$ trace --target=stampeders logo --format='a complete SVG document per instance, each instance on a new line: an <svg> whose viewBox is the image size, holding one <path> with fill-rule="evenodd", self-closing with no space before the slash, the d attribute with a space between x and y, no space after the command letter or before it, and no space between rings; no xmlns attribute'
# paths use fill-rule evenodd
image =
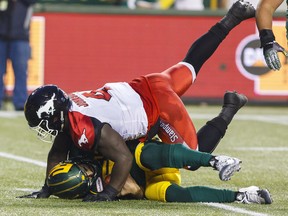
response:
<svg viewBox="0 0 288 216"><path fill-rule="evenodd" d="M87 144L88 142L88 140L86 136L86 130L85 127L80 138L78 141L78 144L81 148L83 144Z"/></svg>
<svg viewBox="0 0 288 216"><path fill-rule="evenodd" d="M167 122L167 124L163 122L162 123L161 121L160 126L166 133L169 137L171 142L175 142L179 137L178 136L172 128L172 126L170 126Z"/></svg>
<svg viewBox="0 0 288 216"><path fill-rule="evenodd" d="M236 64L240 72L247 78L254 81L254 93L261 95L288 95L288 61L282 53L278 53L282 66L280 71L274 71L269 69L266 64L263 54L263 50L260 46L259 34L255 26L255 35L250 35L243 39L239 44L236 51ZM285 35L286 35L285 22L273 22L273 31L275 35L277 42L286 49L287 43Z"/></svg>
<svg viewBox="0 0 288 216"><path fill-rule="evenodd" d="M46 117L49 116L53 115L55 110L54 105L54 100L56 100L55 97L56 97L54 92L52 96L49 100L47 100L45 104L39 107L39 108L36 112L37 115L40 120L43 117L42 114L45 113L47 114Z"/></svg>

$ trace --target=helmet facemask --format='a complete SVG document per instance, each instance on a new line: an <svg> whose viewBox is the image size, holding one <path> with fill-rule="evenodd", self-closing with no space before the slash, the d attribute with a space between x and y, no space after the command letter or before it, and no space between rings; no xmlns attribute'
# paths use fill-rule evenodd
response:
<svg viewBox="0 0 288 216"><path fill-rule="evenodd" d="M55 138L58 134L58 131L53 129L50 129L48 124L49 124L47 120L41 120L41 122L35 127L29 127L34 131L36 131L37 135L38 138L43 141L49 143L53 143Z"/></svg>
<svg viewBox="0 0 288 216"><path fill-rule="evenodd" d="M55 118L54 122L49 126L49 121L44 119L40 121L39 125L38 125L34 127L29 127L34 131L36 131L37 137L41 140L48 143L53 143L55 139L59 132L62 132L64 128L64 114L62 110L60 116L61 114L60 120L57 119L59 118ZM57 125L61 125L60 126L60 130L59 127L57 129Z"/></svg>

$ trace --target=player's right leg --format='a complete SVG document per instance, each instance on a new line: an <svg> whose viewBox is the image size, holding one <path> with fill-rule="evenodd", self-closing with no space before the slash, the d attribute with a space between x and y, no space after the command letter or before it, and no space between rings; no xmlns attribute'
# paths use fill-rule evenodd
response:
<svg viewBox="0 0 288 216"><path fill-rule="evenodd" d="M183 61L192 65L194 69L196 74L197 74L202 66L209 58L215 51L221 43L226 37L232 29L245 20L251 18L255 16L255 8L248 2L244 2L243 0L239 0L234 3L227 13L220 21L210 28L210 30L193 43L185 57Z"/></svg>
<svg viewBox="0 0 288 216"><path fill-rule="evenodd" d="M238 94L237 92L231 92L229 91L224 94L224 97L222 109L218 116L209 121L202 127L201 127L197 133L199 151L205 152L212 153L220 141L224 136L229 125L234 116L238 111L240 109L246 104L248 100L246 96L242 94Z"/></svg>
<svg viewBox="0 0 288 216"><path fill-rule="evenodd" d="M236 192L231 190L222 189L218 189L207 187L200 186L188 187L185 188L180 186L181 185L174 184L164 179L164 180L147 184L145 191L145 196L148 200L152 200L166 202L209 202L226 203L230 203L235 201Z"/></svg>
<svg viewBox="0 0 288 216"><path fill-rule="evenodd" d="M228 12L220 21L210 28L208 32L203 35L193 43L182 62L170 68L163 72L163 73L169 81L171 87L176 93L179 97L184 94L192 84L201 68L204 64L216 50L221 43L226 37L232 29L245 20L251 18L255 16L255 9L250 3L239 0L232 5Z"/></svg>
<svg viewBox="0 0 288 216"><path fill-rule="evenodd" d="M152 171L167 167L174 168L185 168L191 166L213 167L215 170L219 171L219 178L223 181L228 181L234 173L239 171L240 169L241 160L232 157L226 156L214 156L208 153L201 152L190 149L186 147L181 144L174 144L168 145L164 143L153 141L148 141L144 143L146 144L140 143L135 150L135 160L137 164L141 169L145 170L147 169Z"/></svg>
<svg viewBox="0 0 288 216"><path fill-rule="evenodd" d="M149 85L151 94L152 94L156 104L159 109L160 125L158 132L158 134L162 141L166 143L180 143L185 144L192 149L198 149L198 144L196 132L194 125L181 99L172 88L170 83L166 76L162 73L155 73L145 76ZM181 70L184 68L179 68L176 70ZM187 72L187 70L183 70L183 72Z"/></svg>
<svg viewBox="0 0 288 216"><path fill-rule="evenodd" d="M271 204L272 202L271 195L267 189L261 189L254 186L247 188L240 189L239 191L235 191L226 189L219 189L208 187L202 186L182 187L176 184L172 184L171 182L163 180L164 181L155 182L148 184L145 190L145 195L148 200L153 200L165 202L206 202L227 203L238 202L246 204Z"/></svg>
<svg viewBox="0 0 288 216"><path fill-rule="evenodd" d="M260 189L259 187L253 186L247 188L243 188L238 191L234 191L225 189L218 189L209 187L197 186L184 188L178 185L171 184L167 188L167 184L162 186L160 181L157 186L157 182L156 184L149 186L149 190L162 187L162 193L166 185L165 195L164 198L166 202L208 202L227 203L238 202L246 204L271 204L273 201L269 192L267 189Z"/></svg>

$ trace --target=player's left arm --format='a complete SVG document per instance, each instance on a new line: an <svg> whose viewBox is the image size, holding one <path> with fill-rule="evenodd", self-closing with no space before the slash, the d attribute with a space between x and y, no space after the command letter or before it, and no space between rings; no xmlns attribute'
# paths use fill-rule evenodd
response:
<svg viewBox="0 0 288 216"><path fill-rule="evenodd" d="M288 52L276 41L275 42L275 37L273 32L272 29L272 23L273 15L276 10L281 4L284 0L260 0L260 1L257 6L256 15L256 21L261 43L261 47L263 47L263 53L267 66L271 69L276 70L280 70L281 66L281 63L278 54L278 52L282 52L286 57L288 56Z"/></svg>
<svg viewBox="0 0 288 216"><path fill-rule="evenodd" d="M65 133L59 133L55 139L53 144L49 152L47 162L46 174L46 178L47 178L50 171L50 170L60 162L66 160L67 160L67 156L70 148L71 140L67 134Z"/></svg>
<svg viewBox="0 0 288 216"><path fill-rule="evenodd" d="M143 199L144 197L144 187L141 187L135 180L131 175L131 171L133 170L130 170L130 173L121 191L117 196L118 198L123 199ZM102 166L102 177L104 182L104 186L110 183L111 174L114 164L112 161L108 160L104 160ZM134 172L134 174L140 176L139 174L139 170L137 168L137 172ZM145 181L145 178L142 180ZM133 163L135 162L134 160Z"/></svg>
<svg viewBox="0 0 288 216"><path fill-rule="evenodd" d="M105 187L104 191L95 195L89 195L84 198L83 201L93 202L94 201L109 201L114 200L123 187L126 181L130 171L133 161L133 157L128 148L125 142L121 136L113 129L108 124L104 124L101 130L101 133L97 148L97 152L98 151L106 158L114 162L114 165L112 170L111 177L109 184Z"/></svg>
<svg viewBox="0 0 288 216"><path fill-rule="evenodd" d="M128 148L125 142L121 136L106 123L101 130L101 137L99 141L98 148L99 152L103 154L103 156L109 159L115 163L112 170L110 182L109 184L119 192L122 188L129 174L132 165L133 157Z"/></svg>
<svg viewBox="0 0 288 216"><path fill-rule="evenodd" d="M264 29L272 29L272 23L273 15L276 10L281 4L284 1L282 0L260 0L257 6L256 15L256 21L259 32L260 31Z"/></svg>

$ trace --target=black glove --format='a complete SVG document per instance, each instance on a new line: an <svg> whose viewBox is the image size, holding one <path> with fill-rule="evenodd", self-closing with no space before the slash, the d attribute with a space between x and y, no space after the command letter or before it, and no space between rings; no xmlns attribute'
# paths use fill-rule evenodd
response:
<svg viewBox="0 0 288 216"><path fill-rule="evenodd" d="M82 201L85 202L92 202L109 201L115 201L118 193L118 191L111 186L109 185L107 185L103 191L99 193L95 194L89 194L84 197Z"/></svg>
<svg viewBox="0 0 288 216"><path fill-rule="evenodd" d="M263 29L265 30L261 30L260 33L261 47L263 47L263 53L266 63L269 68L274 70L278 70L281 68L281 64L279 59L278 52L282 52L287 58L288 56L288 54L283 47L278 44L275 40L275 37L272 31L273 30Z"/></svg>
<svg viewBox="0 0 288 216"><path fill-rule="evenodd" d="M41 190L39 191L33 192L30 194L19 196L16 198L36 198L34 199L43 198L48 198L50 196L49 189L46 183L45 183Z"/></svg>

